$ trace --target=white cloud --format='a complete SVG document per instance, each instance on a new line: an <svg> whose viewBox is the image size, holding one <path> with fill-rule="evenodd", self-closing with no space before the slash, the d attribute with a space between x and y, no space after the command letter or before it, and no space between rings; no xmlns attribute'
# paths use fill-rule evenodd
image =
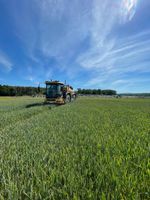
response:
<svg viewBox="0 0 150 200"><path fill-rule="evenodd" d="M134 7L135 10L136 0L123 0L115 2L110 0L94 0L92 1L88 0L84 1L76 0L69 1L61 0L31 0L30 5L26 1L17 3L13 8L13 13L12 15L16 25L16 33L23 42L25 46L25 50L30 58L37 62L42 62L37 54L37 50L41 52L45 57L54 57L61 62L68 59L74 55L75 51L86 37L89 36L90 40L91 49L84 53L84 57L87 55L88 58L94 54L99 58L99 54L104 54L111 48L114 43L114 40L108 40L107 37L110 33L114 25L125 17L129 16ZM20 12L17 12L19 8Z"/></svg>
<svg viewBox="0 0 150 200"><path fill-rule="evenodd" d="M137 6L138 0L122 0L122 4L120 10L121 19L120 22L123 23L124 23L131 20L134 16L136 12L136 8Z"/></svg>
<svg viewBox="0 0 150 200"><path fill-rule="evenodd" d="M36 69L32 66L34 73L36 74L40 71L43 76L47 73L48 78L51 74L50 72L48 76L47 71L51 71L52 66L46 62L52 59L56 60L57 65L56 67L59 72L64 72L70 74L71 66L68 67L68 64L73 57L77 52L82 42L87 36L90 28L91 2L90 0L83 1L77 0L70 1L62 0L33 0L29 2L27 1L21 1L13 4L11 12L12 18L14 21L15 26L14 30L19 39L22 43L24 50L27 56L32 62L36 63ZM48 65L48 69L44 67Z"/></svg>
<svg viewBox="0 0 150 200"><path fill-rule="evenodd" d="M25 81L26 80L33 82L35 81L35 78L31 75L27 75L29 76L25 77Z"/></svg>
<svg viewBox="0 0 150 200"><path fill-rule="evenodd" d="M13 65L11 61L9 59L4 53L0 51L0 68L6 72L10 72L12 69Z"/></svg>
<svg viewBox="0 0 150 200"><path fill-rule="evenodd" d="M53 74L52 65L46 61L49 60L54 59L57 64L54 71L63 73L72 79L76 77L80 67L91 74L91 80L84 84L87 86L101 84L107 85L106 84L111 81L115 84L115 80L125 80L121 77L118 79L118 76L122 76L125 73L137 71L142 72L150 71L148 66L150 62L146 61L143 61L142 54L148 57L150 50L150 41L147 36L149 35L150 31L142 32L136 34L132 36L119 39L114 34L114 29L120 25L122 26L126 23L131 21L135 14L138 1L136 0L122 0L118 1L106 0L87 0L83 1L79 0L74 0L70 1L66 0L31 0L30 5L25 1L18 3L13 13L16 26L16 31L25 46L24 47L26 52L33 62L37 63L36 68L31 67L28 71L29 74L40 75L50 78ZM86 49L82 43L87 39L88 44ZM34 77L29 75L28 78L30 81L34 81ZM17 12L19 8L22 12ZM70 65L70 59L72 63Z"/></svg>
<svg viewBox="0 0 150 200"><path fill-rule="evenodd" d="M129 83L127 84L131 83L130 84L136 83L143 82L145 83L146 82L150 82L150 78L141 78L140 80L138 76L138 78L132 77L133 78L123 79L117 80L113 82L112 81L112 85L119 85Z"/></svg>
<svg viewBox="0 0 150 200"><path fill-rule="evenodd" d="M137 2L136 0L123 0L119 2L115 3L110 1L111 0L106 0L102 2L101 0L95 0L93 4L92 15L93 16L92 25L90 32L91 40L91 48L86 52L80 55L77 60L83 67L88 68L99 67L103 67L105 66L100 66L100 64L103 60L107 59L107 62L112 62L111 63L112 66L113 59L109 60L108 59L109 54L112 52L113 48L115 48L117 41L115 37L111 38L110 36L113 29L116 24L120 22L124 24L124 18L126 18L126 21L131 19L131 17L127 18L127 16L130 16L133 8L135 9ZM107 63L106 65L110 65L111 64Z"/></svg>
<svg viewBox="0 0 150 200"><path fill-rule="evenodd" d="M135 72L136 73L143 73L150 72L150 63L149 59L150 51L150 40L149 38L150 30L143 31L131 36L119 38L115 39L114 37L109 37L113 28L114 23L116 23L117 18L110 24L111 28L108 32L104 31L103 37L100 36L100 31L98 31L97 36L97 41L91 43L91 48L87 52L82 54L78 57L77 62L79 62L82 67L93 72L91 78L84 86L101 86L110 85L110 87L117 83L118 77ZM141 81L140 76L137 80ZM96 25L94 29L98 30ZM131 83L134 80L130 80ZM99 43L103 45L98 45ZM108 8L106 5L106 9Z"/></svg>

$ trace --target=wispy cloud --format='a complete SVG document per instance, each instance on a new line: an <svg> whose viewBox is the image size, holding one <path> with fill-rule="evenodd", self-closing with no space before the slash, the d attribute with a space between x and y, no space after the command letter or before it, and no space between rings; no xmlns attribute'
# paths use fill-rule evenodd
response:
<svg viewBox="0 0 150 200"><path fill-rule="evenodd" d="M136 12L136 8L137 6L138 0L123 0L122 3L120 11L121 17L122 17L121 22L125 22L124 23L131 20L134 16Z"/></svg>
<svg viewBox="0 0 150 200"><path fill-rule="evenodd" d="M131 77L133 78L124 79L114 80L116 81L112 82L112 86L113 85L119 86L118 85L120 86L126 84L136 84L140 82L140 83L143 82L141 83L146 83L150 81L150 78L141 78L139 81L139 78L137 78Z"/></svg>
<svg viewBox="0 0 150 200"><path fill-rule="evenodd" d="M31 81L31 82L35 81L35 79L32 75L28 75L30 76L25 77L25 80Z"/></svg>
<svg viewBox="0 0 150 200"><path fill-rule="evenodd" d="M42 1L38 0L31 0L30 5L26 1L18 3L16 7L13 8L13 17L15 21L16 27L16 33L20 39L24 42L26 50L29 55L33 60L37 62L40 60L39 53L46 57L54 57L61 62L72 57L74 54L76 49L80 47L80 45L85 38L89 36L90 40L90 44L91 48L87 53L87 57L89 57L89 54L94 54L97 52L101 53L102 50L104 54L113 46L114 42L110 40L107 45L107 37L110 33L113 27L117 23L127 21L132 19L133 15L133 9L135 13L135 10L137 2L136 0L123 0L114 2L109 0L97 0L81 2L80 0L66 1L62 0L58 1L46 0ZM17 13L18 9L22 10L21 12ZM102 47L106 46L106 50ZM20 22L20 16L22 20Z"/></svg>
<svg viewBox="0 0 150 200"><path fill-rule="evenodd" d="M103 2L100 0L96 0L94 1L93 10L93 15L92 13L93 19L93 24L91 30L90 37L91 35L91 46L89 50L85 53L79 56L77 61L84 67L86 68L101 67L105 67L100 65L101 62L106 59L109 65L111 64L112 66L113 59L110 61L108 58L110 54L117 44L118 43L116 38L112 37L111 33L114 27L117 23L123 23L128 20L132 19L134 15L132 13L133 9L135 13L135 9L137 2L136 0L123 0L114 4L115 3L108 0L107 0L101 4Z"/></svg>
<svg viewBox="0 0 150 200"><path fill-rule="evenodd" d="M105 54L100 55L100 53L96 60L96 57L88 57L91 59L87 59L81 58L84 60L80 60L81 64L86 68L98 68L98 69L102 68L106 71L111 69L116 70L123 68L128 71L127 67L131 67L131 71L132 69L134 71L141 63L143 66L147 63L146 61L146 57L147 59L149 58L150 48L150 39L147 38L147 34L149 34L149 32L143 32L143 34L140 34L138 38L136 34L132 39L130 37L119 40L119 38L115 43L115 45L110 45L110 47L113 46L109 49L105 47L106 52L105 53ZM141 65L141 70L143 69Z"/></svg>
<svg viewBox="0 0 150 200"><path fill-rule="evenodd" d="M81 85L88 87L100 87L119 86L119 83L126 83L127 79L127 74L134 73L150 73L150 63L149 59L150 49L150 37L149 39L150 30L141 30L137 33L121 34L120 29L130 24L136 15L139 0L92 0L94 1L88 0L83 1L79 0L42 0L33 0L21 1L13 0L17 3L12 4L10 14L14 23L14 30L24 49L26 55L27 65L27 74L23 75L27 79L32 82L39 78L47 79L52 78L61 77L76 80L80 77L87 81ZM88 74L87 78L84 74Z"/></svg>
<svg viewBox="0 0 150 200"><path fill-rule="evenodd" d="M0 69L1 69L6 72L10 72L12 69L13 65L9 58L2 52L0 50Z"/></svg>
<svg viewBox="0 0 150 200"><path fill-rule="evenodd" d="M69 63L73 61L74 62L73 58L75 54L77 54L79 48L81 47L82 41L88 37L88 33L90 28L91 5L91 1L82 2L78 0L68 1L61 0L59 1L46 0L42 1L38 0L31 0L30 3L30 8L27 1L17 2L17 6L12 8L12 18L14 21L17 38L22 41L23 47L26 54L29 59L36 63L36 72L41 71L41 75L46 75L45 79L51 75L50 71L52 67L47 61L56 60L57 66L56 64L57 71L61 72L70 73L70 67L72 66L68 67ZM45 65L49 74L45 73ZM19 8L22 12L18 12ZM34 66L33 68L34 72L35 70Z"/></svg>
<svg viewBox="0 0 150 200"><path fill-rule="evenodd" d="M115 37L112 34L113 30L117 23L124 23L131 20L134 16L136 11L137 1L120 1L120 4L117 4L115 8L113 7L109 8L107 4L110 1L105 1L102 10L100 7L96 6L95 14L97 23L93 25L93 29L91 31L91 45L89 49L78 57L77 62L84 68L93 72L92 75L91 80L88 80L85 84L86 87L91 86L108 86L109 84L111 88L121 75L121 77L134 72L137 73L143 73L150 72L150 62L149 58L150 52L150 40L149 38L150 30L143 31L138 33L134 35L123 37ZM106 26L101 20L106 18L108 10L110 15L114 17L105 21ZM121 9L116 10L117 5ZM124 83L128 80L123 80ZM140 76L138 79L140 83ZM103 10L99 13L97 12ZM132 80L130 78L130 83Z"/></svg>
<svg viewBox="0 0 150 200"><path fill-rule="evenodd" d="M139 92L140 88L141 90L142 88L143 92L148 92L150 91L149 88L150 78L138 77L130 77L130 78L115 80L115 81L111 83L112 87L117 88L118 90L118 92Z"/></svg>

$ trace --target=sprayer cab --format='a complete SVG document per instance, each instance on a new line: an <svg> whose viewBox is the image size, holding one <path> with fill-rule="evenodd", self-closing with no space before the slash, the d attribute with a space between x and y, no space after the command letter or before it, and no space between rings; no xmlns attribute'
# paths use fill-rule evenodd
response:
<svg viewBox="0 0 150 200"><path fill-rule="evenodd" d="M46 102L49 102L59 104L64 104L75 100L76 97L76 93L73 91L73 87L70 86L58 81L47 81L45 82L46 86Z"/></svg>

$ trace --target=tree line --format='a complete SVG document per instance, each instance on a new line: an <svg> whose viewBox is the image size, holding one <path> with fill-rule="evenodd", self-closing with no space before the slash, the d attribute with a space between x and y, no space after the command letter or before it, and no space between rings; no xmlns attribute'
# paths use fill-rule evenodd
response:
<svg viewBox="0 0 150 200"><path fill-rule="evenodd" d="M104 90L98 89L84 89L78 88L78 94L82 94L97 95L115 95L118 93L114 90L108 89Z"/></svg>
<svg viewBox="0 0 150 200"><path fill-rule="evenodd" d="M33 96L40 94L44 94L45 92L45 88L36 87L32 87L18 86L12 86L4 85L0 85L0 96L22 96L26 95Z"/></svg>
<svg viewBox="0 0 150 200"><path fill-rule="evenodd" d="M46 89L42 87L34 87L18 86L12 86L4 85L0 85L0 96L22 96L26 95L31 96L35 96L41 94L39 95L44 95L46 91ZM116 95L116 91L114 90L109 90L93 89L80 89L80 87L77 91L78 94L82 94L97 95Z"/></svg>

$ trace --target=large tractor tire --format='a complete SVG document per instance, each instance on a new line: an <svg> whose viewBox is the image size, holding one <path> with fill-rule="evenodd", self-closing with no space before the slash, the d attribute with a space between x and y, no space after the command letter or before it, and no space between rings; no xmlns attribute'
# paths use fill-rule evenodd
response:
<svg viewBox="0 0 150 200"><path fill-rule="evenodd" d="M72 102L75 101L76 97L76 95L72 95L71 100Z"/></svg>
<svg viewBox="0 0 150 200"><path fill-rule="evenodd" d="M66 94L65 102L66 103L64 104L69 103L71 102L71 98L69 94L67 96Z"/></svg>

